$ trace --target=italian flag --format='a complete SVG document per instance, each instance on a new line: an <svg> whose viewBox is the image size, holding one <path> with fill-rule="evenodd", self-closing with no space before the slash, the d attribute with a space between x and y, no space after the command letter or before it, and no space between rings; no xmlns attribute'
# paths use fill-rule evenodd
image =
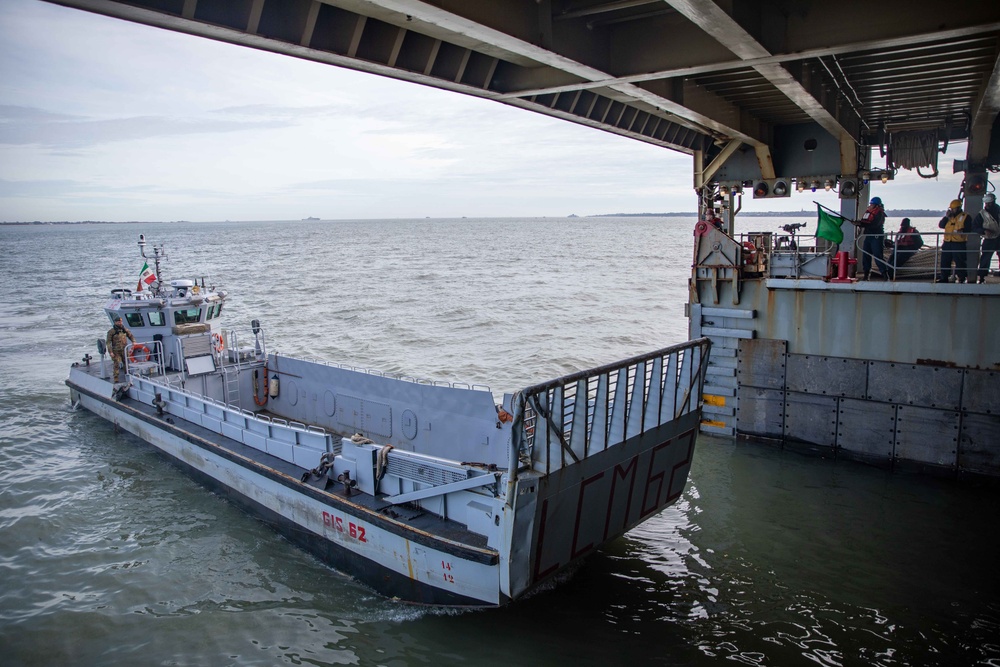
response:
<svg viewBox="0 0 1000 667"><path fill-rule="evenodd" d="M143 287L152 283L157 279L152 269L144 261L144 265L140 273L139 279L137 287L137 291L142 291Z"/></svg>

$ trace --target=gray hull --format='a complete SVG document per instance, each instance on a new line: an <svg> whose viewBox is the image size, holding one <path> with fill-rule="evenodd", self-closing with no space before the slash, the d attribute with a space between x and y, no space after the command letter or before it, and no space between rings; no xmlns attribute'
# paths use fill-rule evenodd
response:
<svg viewBox="0 0 1000 667"><path fill-rule="evenodd" d="M133 374L127 392L116 401L112 385L98 366L74 366L67 381L74 401L159 449L209 487L276 526L288 538L381 593L411 602L447 605L499 606L520 596L602 545L676 501L685 487L700 419L700 396L708 354L708 341L697 341L533 387L508 397L503 406L511 417L501 420L489 392L417 383L285 357L230 362L219 356L219 371L196 377L170 372ZM286 373L281 391L263 407L232 404L222 399L235 395L234 381L248 383L265 366ZM260 397L258 387L246 386L240 393ZM468 463L470 449L488 462ZM294 405L309 406L310 414L295 412ZM345 421L357 435L344 438Z"/></svg>

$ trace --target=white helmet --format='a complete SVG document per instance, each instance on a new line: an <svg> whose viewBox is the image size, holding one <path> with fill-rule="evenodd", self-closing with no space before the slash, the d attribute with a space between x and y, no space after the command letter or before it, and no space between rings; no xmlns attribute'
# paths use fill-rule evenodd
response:
<svg viewBox="0 0 1000 667"><path fill-rule="evenodd" d="M985 204L990 204L995 203L996 197L994 193L987 193L983 196L983 200Z"/></svg>

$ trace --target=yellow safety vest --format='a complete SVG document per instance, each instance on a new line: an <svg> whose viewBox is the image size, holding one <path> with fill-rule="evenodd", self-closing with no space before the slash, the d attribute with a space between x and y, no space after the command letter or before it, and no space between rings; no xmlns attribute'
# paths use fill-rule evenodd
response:
<svg viewBox="0 0 1000 667"><path fill-rule="evenodd" d="M948 217L945 227L945 231L944 240L951 242L966 242L966 234L960 232L965 226L968 215L963 212L954 217Z"/></svg>

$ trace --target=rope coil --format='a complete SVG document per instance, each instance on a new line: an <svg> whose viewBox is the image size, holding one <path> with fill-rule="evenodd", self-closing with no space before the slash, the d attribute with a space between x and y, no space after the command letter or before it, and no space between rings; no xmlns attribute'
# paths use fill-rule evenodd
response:
<svg viewBox="0 0 1000 667"><path fill-rule="evenodd" d="M936 178L938 174L938 139L936 131L924 132L907 131L891 134L887 164L892 169L902 168L916 171L921 178ZM931 174L924 174L919 170L925 167L931 167Z"/></svg>

